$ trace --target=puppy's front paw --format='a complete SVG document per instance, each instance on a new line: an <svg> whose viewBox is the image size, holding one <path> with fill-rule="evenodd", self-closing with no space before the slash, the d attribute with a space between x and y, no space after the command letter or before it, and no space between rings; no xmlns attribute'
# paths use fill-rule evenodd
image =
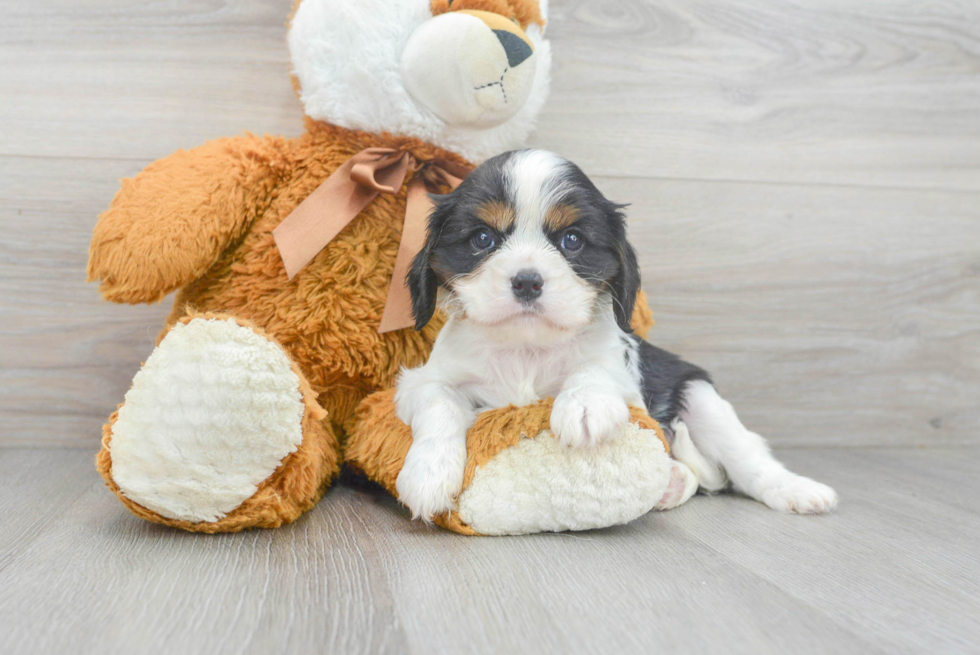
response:
<svg viewBox="0 0 980 655"><path fill-rule="evenodd" d="M838 503L838 496L832 488L809 478L787 472L776 476L764 483L758 498L769 507L778 511L789 512L800 514L822 514L832 511Z"/></svg>
<svg viewBox="0 0 980 655"><path fill-rule="evenodd" d="M551 429L564 445L572 447L593 446L613 437L630 418L629 409L623 397L608 393L573 390L560 393L555 400L550 420Z"/></svg>
<svg viewBox="0 0 980 655"><path fill-rule="evenodd" d="M448 442L441 440L415 440L409 450L401 471L396 480L396 488L399 500L411 510L413 519L421 518L424 522L431 522L432 518L453 509L455 497L459 494L462 486L466 462L465 441L461 439Z"/></svg>

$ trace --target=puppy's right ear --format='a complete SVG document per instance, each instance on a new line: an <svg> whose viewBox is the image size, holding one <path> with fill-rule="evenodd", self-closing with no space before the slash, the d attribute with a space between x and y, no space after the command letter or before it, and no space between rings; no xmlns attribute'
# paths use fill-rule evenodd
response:
<svg viewBox="0 0 980 655"><path fill-rule="evenodd" d="M427 234L425 243L420 251L416 256L407 277L407 284L411 294L413 315L415 319L415 330L420 331L431 319L435 311L438 288L438 278L432 267L432 256L440 231L437 227L442 223L438 218L441 208L446 196L429 195L435 205L433 212L428 219Z"/></svg>
<svg viewBox="0 0 980 655"><path fill-rule="evenodd" d="M412 300L412 310L415 321L415 330L422 330L431 319L435 310L438 285L437 279L430 262L431 251L427 244L416 256L407 278L408 285Z"/></svg>

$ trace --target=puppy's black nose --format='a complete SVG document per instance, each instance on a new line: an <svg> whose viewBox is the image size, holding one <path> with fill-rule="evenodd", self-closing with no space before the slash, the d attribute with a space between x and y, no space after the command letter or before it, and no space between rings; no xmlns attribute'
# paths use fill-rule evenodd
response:
<svg viewBox="0 0 980 655"><path fill-rule="evenodd" d="M541 275L536 271L532 269L522 269L511 279L513 292L516 298L523 302L530 302L542 295L544 281Z"/></svg>

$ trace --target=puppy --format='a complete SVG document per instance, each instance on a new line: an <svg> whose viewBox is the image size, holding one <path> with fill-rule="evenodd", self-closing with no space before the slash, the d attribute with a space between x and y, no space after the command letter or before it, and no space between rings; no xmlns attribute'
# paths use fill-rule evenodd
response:
<svg viewBox="0 0 980 655"><path fill-rule="evenodd" d="M413 442L396 483L399 499L424 521L451 509L462 485L466 458L465 434L479 411L511 405L525 405L553 395L555 399L550 423L553 434L570 448L592 447L614 437L629 418L628 405L643 405L673 438L674 472L660 509L680 504L699 488L715 492L728 485L776 510L821 514L834 508L838 499L832 488L790 472L772 456L764 439L743 426L730 404L717 393L706 371L636 337L629 326L640 281L636 256L626 237L624 206L608 201L576 165L544 150L521 150L494 157L477 168L453 193L437 198L424 247L414 261L408 278L417 330L431 320L441 288L448 319L425 366L401 372L396 398L398 416L413 429Z"/></svg>

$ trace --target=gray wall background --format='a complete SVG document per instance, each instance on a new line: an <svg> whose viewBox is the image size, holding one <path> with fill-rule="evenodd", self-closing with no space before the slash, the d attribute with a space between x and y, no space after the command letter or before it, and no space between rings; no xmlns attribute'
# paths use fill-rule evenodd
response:
<svg viewBox="0 0 980 655"><path fill-rule="evenodd" d="M566 0L553 3L549 34L555 49L553 92L533 143L574 158L611 198L631 204L631 229L656 317L653 341L707 367L748 424L780 446L980 444L980 4L970 0L921 3L913 0L825 1L701 0ZM83 277L91 228L123 178L175 150L240 132L300 134L302 114L289 82L284 23L290 0L0 0L0 224L0 445L96 447L103 419L119 404L142 360L148 355L169 305L130 307L105 304Z"/></svg>

